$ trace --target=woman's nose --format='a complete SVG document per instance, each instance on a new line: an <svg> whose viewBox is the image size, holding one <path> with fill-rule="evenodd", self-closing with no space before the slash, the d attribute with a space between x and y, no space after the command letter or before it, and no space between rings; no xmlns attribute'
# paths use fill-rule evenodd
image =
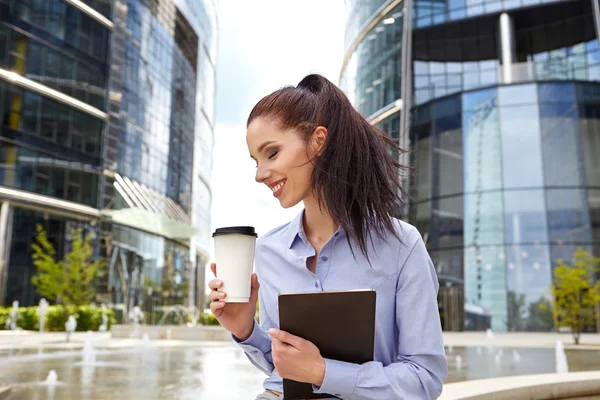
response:
<svg viewBox="0 0 600 400"><path fill-rule="evenodd" d="M256 182L261 183L262 183L267 179L269 175L268 170L258 165L255 177Z"/></svg>

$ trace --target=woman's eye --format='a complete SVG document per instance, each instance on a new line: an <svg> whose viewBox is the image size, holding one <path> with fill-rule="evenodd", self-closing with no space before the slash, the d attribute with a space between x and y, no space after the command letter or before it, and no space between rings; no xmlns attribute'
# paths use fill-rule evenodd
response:
<svg viewBox="0 0 600 400"><path fill-rule="evenodd" d="M268 156L268 159L271 159L275 157L279 152L279 150L276 151L272 153L272 154Z"/></svg>

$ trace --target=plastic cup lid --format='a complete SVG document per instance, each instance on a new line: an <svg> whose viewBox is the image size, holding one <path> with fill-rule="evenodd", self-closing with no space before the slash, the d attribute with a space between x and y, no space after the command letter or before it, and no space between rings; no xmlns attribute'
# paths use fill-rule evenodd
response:
<svg viewBox="0 0 600 400"><path fill-rule="evenodd" d="M232 227L227 227L219 228L213 233L212 237L223 235L239 234L244 235L256 237L258 236L256 232L254 227L250 226L234 226Z"/></svg>

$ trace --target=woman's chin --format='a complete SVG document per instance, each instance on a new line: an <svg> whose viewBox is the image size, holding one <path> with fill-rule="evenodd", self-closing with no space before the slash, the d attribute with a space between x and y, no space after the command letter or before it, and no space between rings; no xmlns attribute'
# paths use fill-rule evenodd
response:
<svg viewBox="0 0 600 400"><path fill-rule="evenodd" d="M286 201L286 199L280 198L278 199L282 208L287 209L291 208L298 204L299 202L300 201L293 202L295 201Z"/></svg>

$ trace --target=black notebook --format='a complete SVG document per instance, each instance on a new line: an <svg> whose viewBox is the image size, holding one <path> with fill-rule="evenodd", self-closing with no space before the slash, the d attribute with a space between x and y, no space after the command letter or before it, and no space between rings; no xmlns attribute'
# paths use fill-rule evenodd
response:
<svg viewBox="0 0 600 400"><path fill-rule="evenodd" d="M298 293L281 293L278 298L279 308L280 329L310 341L318 347L323 357L340 361L362 364L373 360L374 348L376 292L370 288L365 290L337 291L329 291ZM336 397L335 394L314 394L312 384L283 379L284 400Z"/></svg>

